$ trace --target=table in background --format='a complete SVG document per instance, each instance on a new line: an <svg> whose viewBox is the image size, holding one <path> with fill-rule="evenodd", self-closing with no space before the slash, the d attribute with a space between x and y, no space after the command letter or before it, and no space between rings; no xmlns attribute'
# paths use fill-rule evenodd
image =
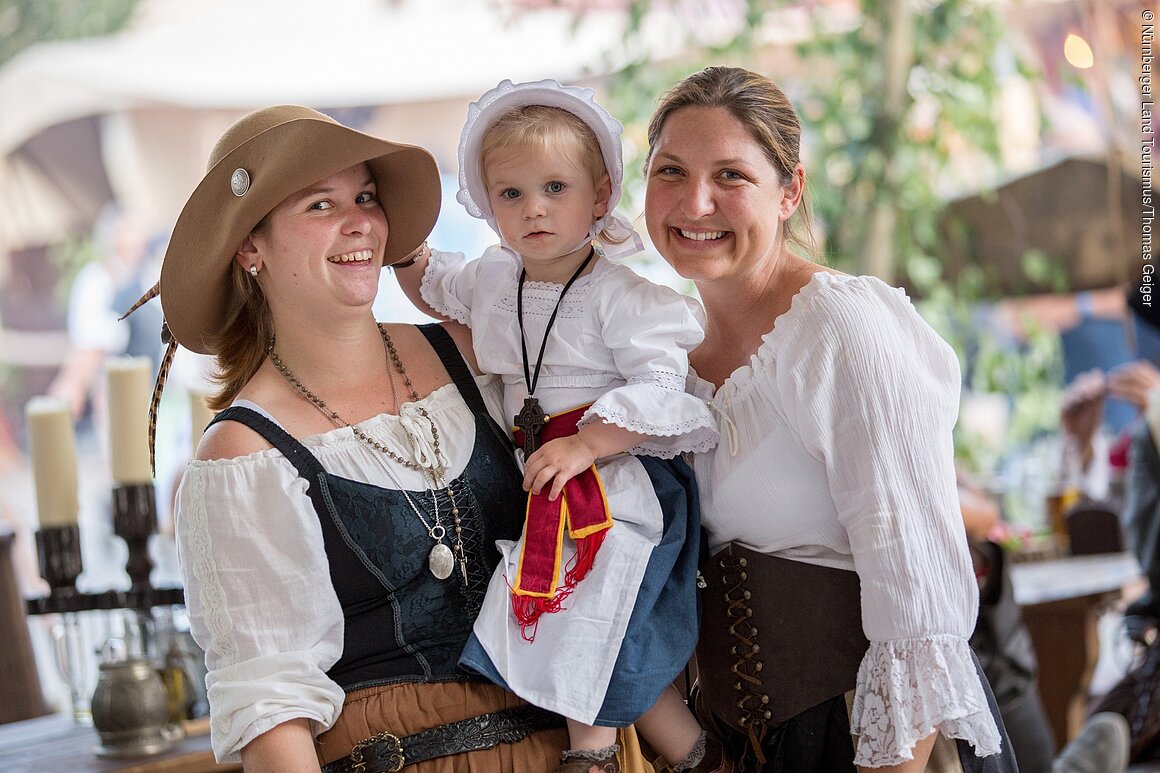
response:
<svg viewBox="0 0 1160 773"><path fill-rule="evenodd" d="M1075 736L1087 716L1088 688L1099 654L1098 621L1103 611L1122 598L1138 593L1144 581L1137 560L1129 553L1078 556L1010 564L1011 576L1016 602L1020 604L1024 621L1030 633L1039 666L1039 690L1058 749Z"/></svg>
<svg viewBox="0 0 1160 773"><path fill-rule="evenodd" d="M240 764L215 764L204 722L191 726L203 733L188 736L164 754L127 759L98 758L96 751L99 745L98 735L92 727L76 725L68 716L57 714L48 716L0 725L0 769L7 773L42 773L60 771L71 773L232 773L243 770Z"/></svg>

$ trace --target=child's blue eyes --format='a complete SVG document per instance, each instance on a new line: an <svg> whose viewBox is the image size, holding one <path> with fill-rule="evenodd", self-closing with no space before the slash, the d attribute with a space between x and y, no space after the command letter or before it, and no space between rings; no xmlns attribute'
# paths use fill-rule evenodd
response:
<svg viewBox="0 0 1160 773"><path fill-rule="evenodd" d="M563 193L567 187L565 183L558 181L553 181L546 184L544 187L545 192L552 194L556 194ZM499 195L501 199L514 200L520 198L521 194L519 190L510 188L501 191Z"/></svg>

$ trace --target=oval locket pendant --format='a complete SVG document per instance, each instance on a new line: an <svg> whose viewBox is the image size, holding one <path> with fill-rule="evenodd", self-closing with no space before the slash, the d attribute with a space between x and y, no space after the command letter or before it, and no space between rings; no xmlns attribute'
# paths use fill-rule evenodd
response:
<svg viewBox="0 0 1160 773"><path fill-rule="evenodd" d="M428 557L428 562L430 571L437 579L442 580L447 579L453 572L455 560L452 550L446 545L441 542L437 542L431 550Z"/></svg>

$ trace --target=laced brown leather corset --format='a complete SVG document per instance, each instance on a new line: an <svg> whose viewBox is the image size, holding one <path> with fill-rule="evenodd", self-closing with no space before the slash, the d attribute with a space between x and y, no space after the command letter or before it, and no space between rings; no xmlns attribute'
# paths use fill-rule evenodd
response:
<svg viewBox="0 0 1160 773"><path fill-rule="evenodd" d="M857 573L770 556L730 543L703 565L702 620L697 655L701 698L716 717L759 744L767 729L855 687L858 668L869 646L861 626L860 585Z"/></svg>

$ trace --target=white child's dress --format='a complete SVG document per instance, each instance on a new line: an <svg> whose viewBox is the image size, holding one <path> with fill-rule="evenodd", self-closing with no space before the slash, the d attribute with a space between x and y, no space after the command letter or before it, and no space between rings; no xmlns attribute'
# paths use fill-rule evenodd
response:
<svg viewBox="0 0 1160 773"><path fill-rule="evenodd" d="M641 715L685 665L695 643L697 625L694 580L697 557L697 500L691 473L678 457L682 452L711 450L719 437L705 401L685 392L689 352L704 339L698 302L641 277L628 268L597 257L590 272L576 280L562 300L546 346L535 397L550 416L591 403L579 424L602 420L650 436L641 446L597 462L613 521L592 568L557 612L540 616L533 643L525 640L512 612L510 587L515 581L521 544L505 541L496 545L503 553L461 664L503 684L527 701L587 724L627 725ZM521 265L511 253L494 246L479 259L467 263L461 253L433 252L421 286L422 297L435 310L472 328L474 350L481 370L502 377L505 417L510 427L527 394L517 315L517 289ZM530 369L534 367L547 324L564 285L526 281L523 292L523 312ZM564 564L575 554L570 539L564 535Z"/></svg>

